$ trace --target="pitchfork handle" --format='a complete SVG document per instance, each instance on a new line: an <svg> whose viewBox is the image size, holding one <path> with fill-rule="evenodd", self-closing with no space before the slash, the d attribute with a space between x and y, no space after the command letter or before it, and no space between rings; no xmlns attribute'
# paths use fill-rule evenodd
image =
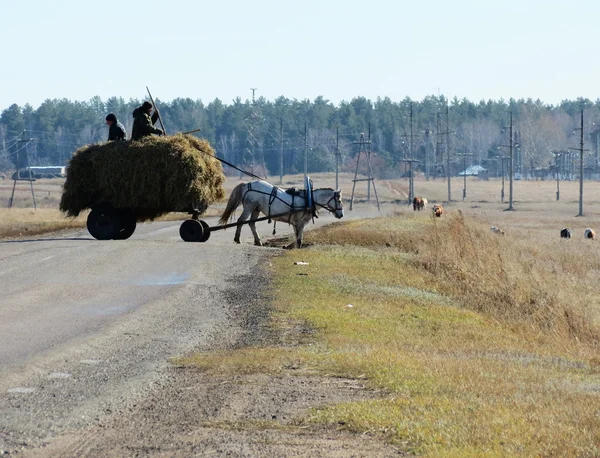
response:
<svg viewBox="0 0 600 458"><path fill-rule="evenodd" d="M166 135L166 133L162 119L160 115L160 113L155 103L148 87L146 85L147 91L148 93L153 106L156 111L157 115L158 113L158 118L164 135Z"/></svg>

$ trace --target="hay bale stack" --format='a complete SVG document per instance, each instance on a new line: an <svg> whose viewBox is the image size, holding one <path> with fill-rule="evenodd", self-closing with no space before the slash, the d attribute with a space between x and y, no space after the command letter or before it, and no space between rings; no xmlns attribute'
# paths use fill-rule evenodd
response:
<svg viewBox="0 0 600 458"><path fill-rule="evenodd" d="M69 216L77 216L82 211L98 204L109 203L119 209L133 209L138 221L152 220L168 212L187 212L192 210L192 204L203 213L209 205L224 198L223 183L225 179L220 161L208 157L216 154L208 142L188 135L179 135L163 137L146 137L139 141L102 143L84 146L75 152L67 167L67 175L59 208Z"/></svg>

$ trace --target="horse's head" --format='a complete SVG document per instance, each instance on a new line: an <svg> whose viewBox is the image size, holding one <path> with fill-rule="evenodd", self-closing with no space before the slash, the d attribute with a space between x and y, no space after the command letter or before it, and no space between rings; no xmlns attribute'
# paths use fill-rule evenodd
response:
<svg viewBox="0 0 600 458"><path fill-rule="evenodd" d="M334 198L336 202L335 213L334 213L336 218L341 219L344 215L342 200L341 194L342 194L341 190L337 190L335 191L334 192Z"/></svg>
<svg viewBox="0 0 600 458"><path fill-rule="evenodd" d="M341 190L335 190L328 188L322 188L314 191L315 202L317 205L326 209L335 215L335 217L339 219L344 216L342 201L341 196Z"/></svg>

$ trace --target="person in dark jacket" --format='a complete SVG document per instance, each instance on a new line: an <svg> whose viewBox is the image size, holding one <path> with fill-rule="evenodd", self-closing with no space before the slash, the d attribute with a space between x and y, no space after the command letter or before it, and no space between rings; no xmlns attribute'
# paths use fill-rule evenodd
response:
<svg viewBox="0 0 600 458"><path fill-rule="evenodd" d="M126 141L126 134L124 126L118 121L116 115L111 113L106 116L106 123L109 127L109 132L108 141Z"/></svg>
<svg viewBox="0 0 600 458"><path fill-rule="evenodd" d="M154 113L150 116L152 109L152 104L146 100L142 105L133 111L133 117L134 119L132 133L132 140L138 140L144 137L149 136L152 134L162 135L163 131L154 127L154 123L158 120L158 111L154 109Z"/></svg>

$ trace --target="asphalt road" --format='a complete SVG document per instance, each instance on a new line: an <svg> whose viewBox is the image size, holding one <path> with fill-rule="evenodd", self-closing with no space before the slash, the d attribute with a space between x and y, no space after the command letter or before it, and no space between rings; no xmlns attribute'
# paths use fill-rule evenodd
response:
<svg viewBox="0 0 600 458"><path fill-rule="evenodd" d="M233 243L234 229L214 232L207 243L185 243L179 237L179 222L160 222L140 225L129 241L96 241L85 231L47 235L28 240L0 240L0 452L24 452L42 448L55 437L93 425L104 415L113 413L143 397L146 387L160 382L161 373L169 364L169 358L199 349L206 349L236 341L235 327L231 325L231 300L243 301L244 294L231 293L241 288L254 295L250 287L257 275L262 275L274 249L253 246L249 227L244 227L241 246ZM262 236L269 235L273 227L260 222L257 227ZM334 222L333 216L325 215L316 221L318 225ZM288 225L278 224L278 236L292 231ZM216 224L216 218L207 218L209 224ZM356 211L351 217L366 216Z"/></svg>
<svg viewBox="0 0 600 458"><path fill-rule="evenodd" d="M206 244L186 243L179 239L179 222L142 224L130 240L102 242L94 240L84 231L25 240L0 242L0 450L11 451L43 445L49 438L68 429L86 426L103 412L110 411L143 391L144 386L156 378L170 357L198 348L209 347L216 338L224 340L236 338L227 334L229 316L227 295L243 278L257 274L271 249L232 244L232 230L216 232Z"/></svg>

